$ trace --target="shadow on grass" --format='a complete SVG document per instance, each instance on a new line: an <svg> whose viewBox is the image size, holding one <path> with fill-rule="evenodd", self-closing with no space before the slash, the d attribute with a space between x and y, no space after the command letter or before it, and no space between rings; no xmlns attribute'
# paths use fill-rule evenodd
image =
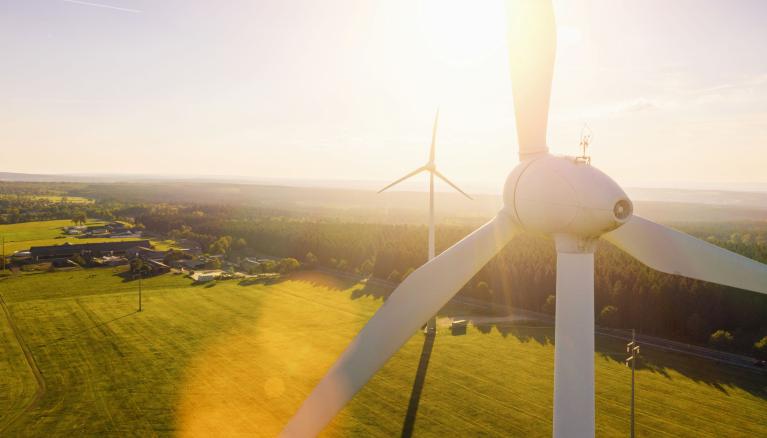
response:
<svg viewBox="0 0 767 438"><path fill-rule="evenodd" d="M139 280L139 277L129 271L119 271L113 273L113 276L121 278L123 283L136 282ZM152 274L143 276L141 280L145 280L163 275L161 272L156 274ZM97 274L90 274L87 278L97 277ZM107 267L101 268L98 267L94 268L88 268L91 269L106 269Z"/></svg>
<svg viewBox="0 0 767 438"><path fill-rule="evenodd" d="M646 345L642 349L642 353L637 362L636 369L658 374L672 381L675 373L696 383L708 385L724 394L729 395L728 388L738 388L760 399L767 400L767 372L761 372L732 365L717 362L713 360L695 356L680 352L667 351ZM473 324L477 331L483 334L491 334L494 328L504 337L512 337L520 342L536 342L541 345L555 345L554 328L550 323L526 321L518 323L483 323ZM598 359L623 365L626 358L625 348L626 341L602 335L595 334L595 351ZM630 382L630 371L627 367L627 386Z"/></svg>
<svg viewBox="0 0 767 438"><path fill-rule="evenodd" d="M408 438L412 436L422 391L424 386L429 362L433 348L434 342L437 334L431 330L424 335L424 341L418 367L412 389L404 422L401 437Z"/></svg>
<svg viewBox="0 0 767 438"><path fill-rule="evenodd" d="M271 285L280 283L286 280L282 278L276 279L265 279L247 278L240 280L237 284L240 286L263 285Z"/></svg>
<svg viewBox="0 0 767 438"><path fill-rule="evenodd" d="M360 278L350 275L348 277L341 277L320 271L297 271L290 274L282 276L276 283L280 283L288 281L298 281L308 283L315 287L327 289L331 291L346 291L360 284ZM358 298L362 295L352 296L353 300Z"/></svg>
<svg viewBox="0 0 767 438"><path fill-rule="evenodd" d="M767 400L767 373L716 362L710 359L688 355L684 353L667 351L649 346L644 346L635 369L651 372L672 380L676 374L700 384L704 384L729 396L728 388L738 388L760 399ZM520 342L536 342L541 345L555 345L554 327L546 324L534 325L525 322L524 325L508 323L473 324L479 333L489 334L495 329L504 337L512 337ZM623 365L626 358L625 348L626 341L597 334L595 340L595 350L598 359ZM626 367L627 373L626 385L630 385L630 369Z"/></svg>

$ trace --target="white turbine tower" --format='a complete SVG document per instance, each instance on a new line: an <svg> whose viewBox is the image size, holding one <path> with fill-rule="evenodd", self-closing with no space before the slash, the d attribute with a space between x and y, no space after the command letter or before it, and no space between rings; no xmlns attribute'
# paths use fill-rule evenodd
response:
<svg viewBox="0 0 767 438"><path fill-rule="evenodd" d="M549 154L546 139L547 118L556 40L553 9L550 2L541 0L513 0L510 9L510 64L521 162L511 171L504 188L504 208L490 221L407 277L361 331L305 401L283 431L283 437L316 436L353 396L400 347L500 250L520 231L525 229L554 237L557 251L555 342L554 436L559 437L594 437L594 252L596 240L602 237L648 266L659 271L767 294L767 266L685 234L633 215L631 201L616 183L586 160Z"/></svg>

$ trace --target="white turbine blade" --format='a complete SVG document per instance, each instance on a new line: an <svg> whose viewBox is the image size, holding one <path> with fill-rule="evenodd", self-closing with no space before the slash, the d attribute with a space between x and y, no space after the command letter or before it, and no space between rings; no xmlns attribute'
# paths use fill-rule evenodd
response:
<svg viewBox="0 0 767 438"><path fill-rule="evenodd" d="M416 175L421 172L427 170L425 166L418 168L411 172L400 178L378 191L378 193L381 193L386 190L411 177Z"/></svg>
<svg viewBox="0 0 767 438"><path fill-rule="evenodd" d="M439 108L436 113L435 120L434 120L432 140L431 142L429 160L430 163L433 163L435 159L435 153L436 137L438 125L439 117Z"/></svg>
<svg viewBox="0 0 767 438"><path fill-rule="evenodd" d="M546 140L547 121L556 47L556 32L553 8L550 0L511 0L509 4L509 40L510 66L515 112L517 133L520 150L520 159L533 154L548 152Z"/></svg>
<svg viewBox="0 0 767 438"><path fill-rule="evenodd" d="M512 238L517 230L506 214L501 212L493 219L414 272L401 283L351 343L305 401L283 431L282 437L305 437L316 436L326 425L385 363L427 320L433 316Z"/></svg>
<svg viewBox="0 0 767 438"><path fill-rule="evenodd" d="M555 342L554 415L554 437L594 437L595 410L594 377L594 253L572 253L558 252L557 257L556 284Z"/></svg>
<svg viewBox="0 0 767 438"><path fill-rule="evenodd" d="M445 176L435 169L436 170L433 170L434 174L451 186L466 197L471 200L473 200L474 199L462 190L456 185L447 179Z"/></svg>
<svg viewBox="0 0 767 438"><path fill-rule="evenodd" d="M628 222L612 232L602 235L605 239L653 269L663 272L767 294L767 265L758 262L680 232L634 215Z"/></svg>

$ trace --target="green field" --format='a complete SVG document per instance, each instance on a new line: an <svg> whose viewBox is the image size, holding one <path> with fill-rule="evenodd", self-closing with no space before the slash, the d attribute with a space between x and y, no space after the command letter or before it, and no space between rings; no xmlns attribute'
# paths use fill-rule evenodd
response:
<svg viewBox="0 0 767 438"><path fill-rule="evenodd" d="M23 195L22 197L26 199L41 200L45 200L54 203L58 203L63 202L64 196L56 195ZM88 198L75 196L66 196L68 204L89 204L94 202L94 200ZM0 199L5 198L15 198L17 195L0 194Z"/></svg>
<svg viewBox="0 0 767 438"><path fill-rule="evenodd" d="M63 228L74 225L71 220L53 220L51 221L39 221L0 225L0 236L5 237L5 255L10 255L17 251L26 250L33 246L59 245L68 242L71 244L80 243L96 243L110 241L122 241L139 240L135 238L92 238L82 239L75 236L68 236L63 234ZM101 221L89 220L86 225L102 225L106 223Z"/></svg>
<svg viewBox="0 0 767 438"><path fill-rule="evenodd" d="M349 283L316 273L302 273L274 285L240 285L234 280L193 287L188 279L172 274L144 280L144 312L136 313L136 282L125 282L110 268L66 272L27 274L0 280L0 294L45 383L37 401L38 384L3 311L0 318L0 436L62 436L168 435L195 436L274 436L356 332L381 304L364 285ZM470 328L466 336L451 336L448 330L439 331L415 428L415 436L551 436L553 354L551 328ZM637 374L637 428L639 436L767 436L765 376L682 356L647 350L646 365ZM387 364L328 428L327 435L392 436L400 433L423 337L416 333L407 345ZM599 338L596 364L598 436L627 436L630 374L621 361L623 344Z"/></svg>

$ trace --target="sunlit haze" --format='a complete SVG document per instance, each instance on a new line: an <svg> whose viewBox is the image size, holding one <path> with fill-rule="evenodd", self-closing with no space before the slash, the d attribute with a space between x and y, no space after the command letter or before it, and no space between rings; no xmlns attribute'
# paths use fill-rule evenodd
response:
<svg viewBox="0 0 767 438"><path fill-rule="evenodd" d="M60 0L11 0L0 3L0 100L0 144L3 150L1 171L37 173L115 173L370 181L388 181L425 162L435 109L442 108L437 157L440 168L456 182L498 187L518 160L507 55L505 4L501 1L370 1L348 0L201 1L95 0L88 2ZM760 1L586 1L556 2L559 37L549 128L549 145L554 153L576 154L582 126L587 122L595 136L590 151L594 164L623 184L650 186L767 184L767 58L765 54L767 3Z"/></svg>

